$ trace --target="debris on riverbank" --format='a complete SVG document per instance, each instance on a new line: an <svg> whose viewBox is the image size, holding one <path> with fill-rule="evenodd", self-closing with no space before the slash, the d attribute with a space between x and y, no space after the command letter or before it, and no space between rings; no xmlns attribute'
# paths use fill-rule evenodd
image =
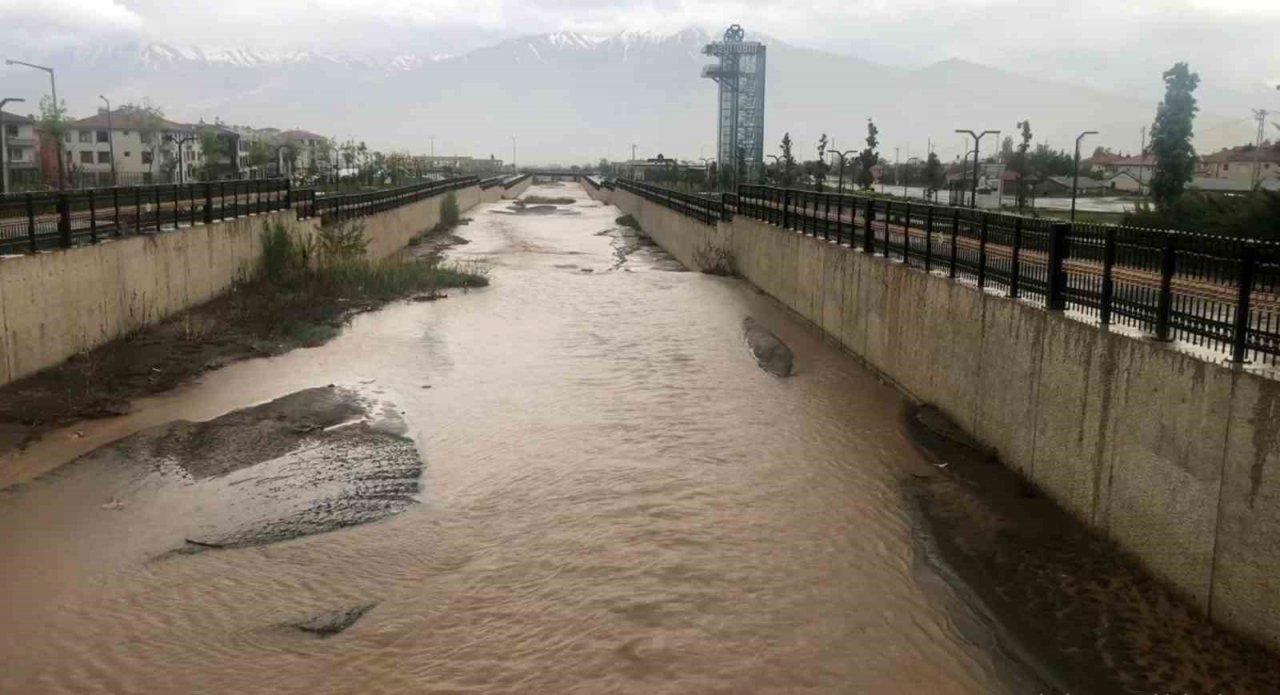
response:
<svg viewBox="0 0 1280 695"><path fill-rule="evenodd" d="M281 354L300 347L316 347L335 337L352 317L400 299L443 298L445 289L487 286L487 269L473 262L452 263L441 260L442 251L459 241L450 228L426 235L416 250L381 261L368 261L350 228L309 249L279 236L264 254L264 263L257 277L208 302L73 357L66 362L0 388L0 451L27 445L44 432L77 420L127 415L131 399L172 389L209 371L243 359ZM328 253L331 258L313 263L307 258Z"/></svg>
<svg viewBox="0 0 1280 695"><path fill-rule="evenodd" d="M912 408L906 415L905 428L912 441L934 460L935 474L915 477L909 489L921 527L943 561L1023 648L1073 692L1174 693L1242 693L1280 692L1280 657L1258 644L1214 625L1107 540L1098 536L1015 473L933 407Z"/></svg>
<svg viewBox="0 0 1280 695"><path fill-rule="evenodd" d="M744 341L754 356L759 366L766 372L777 377L786 377L792 375L794 358L792 351L782 341L752 318L748 317L743 320Z"/></svg>

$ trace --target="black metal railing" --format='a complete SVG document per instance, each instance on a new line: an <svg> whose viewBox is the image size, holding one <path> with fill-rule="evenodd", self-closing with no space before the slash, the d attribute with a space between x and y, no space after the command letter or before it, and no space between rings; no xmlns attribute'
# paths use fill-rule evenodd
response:
<svg viewBox="0 0 1280 695"><path fill-rule="evenodd" d="M509 189L530 178L530 174L522 174L520 175L508 178L503 184L504 189Z"/></svg>
<svg viewBox="0 0 1280 695"><path fill-rule="evenodd" d="M465 176L420 183L372 192L338 195L317 196L312 190L297 191L295 206L299 218L319 217L324 224L350 219L382 212L459 189L478 185L480 180L473 176Z"/></svg>
<svg viewBox="0 0 1280 695"><path fill-rule="evenodd" d="M681 192L629 179L619 179L614 182L614 187L634 194L707 224L714 224L719 221L728 219L723 198L719 196L713 197Z"/></svg>
<svg viewBox="0 0 1280 695"><path fill-rule="evenodd" d="M479 180L478 185L483 191L493 187L501 185L505 185L506 176L499 175L482 179Z"/></svg>
<svg viewBox="0 0 1280 695"><path fill-rule="evenodd" d="M5 195L0 197L0 254L33 253L39 250L96 242L103 238L159 231L289 208L291 196L289 181L282 179L257 179L169 185L122 187Z"/></svg>
<svg viewBox="0 0 1280 695"><path fill-rule="evenodd" d="M1250 360L1275 364L1280 360L1280 244L1173 231L1066 222L915 202L742 184L724 204L735 213L960 280L986 290L1025 300L1052 310L1067 310L1091 317L1103 325L1124 324L1154 335L1157 340L1178 340L1229 354L1234 362Z"/></svg>
<svg viewBox="0 0 1280 695"><path fill-rule="evenodd" d="M595 177L588 175L584 175L580 177L583 182L589 186L594 190L598 191L601 187L601 183Z"/></svg>

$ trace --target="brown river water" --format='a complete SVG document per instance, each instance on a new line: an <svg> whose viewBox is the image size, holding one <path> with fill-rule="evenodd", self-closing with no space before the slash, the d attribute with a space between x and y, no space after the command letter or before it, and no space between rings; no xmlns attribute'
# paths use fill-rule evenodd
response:
<svg viewBox="0 0 1280 695"><path fill-rule="evenodd" d="M163 396L139 401L130 416L75 425L0 461L0 618L0 693L608 693L1036 693L1035 680L999 646L998 631L934 570L904 498L901 483L927 463L902 431L902 397L819 334L741 281L685 272L655 246L631 247L614 225L618 210L590 201L576 184L533 187L529 194L577 197L568 214L506 214L509 202L476 207L452 256L482 259L491 267L492 287L429 303L402 303L361 317L326 346L235 364ZM205 420L302 389L330 384L347 385L398 407L426 464L417 504L389 520L269 545L158 559L157 537L179 527L196 488L134 477L107 466L56 467L88 451L143 428L178 418ZM796 352L796 376L780 380L761 371L743 344L742 321L749 315L774 332ZM325 640L271 627L330 607L377 603L348 630Z"/></svg>

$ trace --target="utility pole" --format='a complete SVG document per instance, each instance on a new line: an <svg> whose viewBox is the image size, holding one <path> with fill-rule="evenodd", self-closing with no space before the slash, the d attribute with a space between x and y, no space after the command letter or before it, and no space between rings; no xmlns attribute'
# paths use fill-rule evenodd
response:
<svg viewBox="0 0 1280 695"><path fill-rule="evenodd" d="M25 98L4 98L0 100L0 193L6 194L10 192L10 182L9 163L7 159L7 146L3 121L3 109L5 104L13 102L25 102Z"/></svg>
<svg viewBox="0 0 1280 695"><path fill-rule="evenodd" d="M106 113L109 150L109 155L111 162L112 186L119 186L114 151L114 142L112 125L111 120L111 105L109 100L104 96L100 94L100 98L105 102L107 109Z"/></svg>
<svg viewBox="0 0 1280 695"><path fill-rule="evenodd" d="M56 88L56 81L53 68L15 60L6 60L6 65L20 65L44 71L50 75L53 112L61 118ZM63 158L63 146L62 137L58 136L55 143L58 168L58 188L61 190L65 188L65 164Z"/></svg>
<svg viewBox="0 0 1280 695"><path fill-rule="evenodd" d="M1251 188L1257 188L1260 179L1261 153L1262 144L1265 134L1265 125L1269 112L1265 109L1254 109L1253 113L1257 123L1257 130L1254 154L1255 154L1254 168L1252 168Z"/></svg>
<svg viewBox="0 0 1280 695"><path fill-rule="evenodd" d="M985 130L980 133L976 133L971 130L956 129L954 132L967 135L973 139L974 143L974 168L972 181L971 208L976 207L976 200L978 180L979 154L980 142L983 137L989 134L995 134L998 136L1000 131L996 130Z"/></svg>
<svg viewBox="0 0 1280 695"><path fill-rule="evenodd" d="M1070 220L1074 223L1076 208L1076 202L1080 157L1080 146L1082 139L1088 135L1098 135L1097 131L1084 131L1077 136L1075 143L1075 148L1073 174L1072 195L1071 203Z"/></svg>
<svg viewBox="0 0 1280 695"><path fill-rule="evenodd" d="M513 173L517 172L516 155L516 146L517 140L515 135L510 136L512 144L512 161Z"/></svg>

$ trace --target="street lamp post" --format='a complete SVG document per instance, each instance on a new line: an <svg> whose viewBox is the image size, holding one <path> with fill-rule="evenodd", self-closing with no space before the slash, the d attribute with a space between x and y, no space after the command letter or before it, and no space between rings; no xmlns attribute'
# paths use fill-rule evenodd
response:
<svg viewBox="0 0 1280 695"><path fill-rule="evenodd" d="M1075 147L1073 173L1072 194L1070 216L1071 221L1075 220L1077 190L1080 159L1080 149L1081 141L1088 135L1098 135L1097 131L1084 131L1078 135L1075 141Z"/></svg>
<svg viewBox="0 0 1280 695"><path fill-rule="evenodd" d="M512 135L510 137L512 144L512 161L513 173L516 173L517 169L516 153L517 141L516 136Z"/></svg>
<svg viewBox="0 0 1280 695"><path fill-rule="evenodd" d="M976 207L976 200L978 177L979 156L980 142L985 135L992 134L998 135L1000 131L994 130L985 130L980 133L976 133L972 130L956 129L955 133L965 134L973 138L974 142L974 168L972 180L971 207Z"/></svg>
<svg viewBox="0 0 1280 695"><path fill-rule="evenodd" d="M16 60L6 59L6 65L20 65L47 72L49 75L51 83L52 103L53 109L55 114L59 114L59 104L56 89L56 79L52 68ZM62 138L59 136L56 140L56 149L58 169L58 186L61 191L65 186L65 165L63 160L62 143Z"/></svg>
<svg viewBox="0 0 1280 695"><path fill-rule="evenodd" d="M0 193L6 194L10 192L10 182L9 163L7 157L7 146L5 128L3 121L3 109L5 104L13 102L24 102L25 98L4 98L0 100Z"/></svg>
<svg viewBox="0 0 1280 695"><path fill-rule="evenodd" d="M840 165L838 176L838 193L843 193L843 186L844 174L846 163L846 157L857 154L857 151L852 149L844 151L840 151L832 149L827 149L828 153L839 157Z"/></svg>
<svg viewBox="0 0 1280 695"><path fill-rule="evenodd" d="M105 102L107 109L106 113L109 153L113 186L118 186L118 178L116 166L116 159L114 153L114 142L112 124L111 106L110 102L103 94L99 97Z"/></svg>

